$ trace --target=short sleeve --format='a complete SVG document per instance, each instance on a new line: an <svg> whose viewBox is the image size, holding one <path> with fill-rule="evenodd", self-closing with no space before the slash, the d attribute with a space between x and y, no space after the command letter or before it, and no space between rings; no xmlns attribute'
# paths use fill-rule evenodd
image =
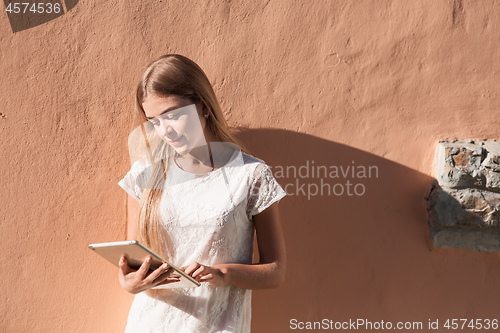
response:
<svg viewBox="0 0 500 333"><path fill-rule="evenodd" d="M286 196L286 192L282 188L273 176L270 167L265 164L259 164L254 173L254 176L250 187L248 204L247 209L247 214L251 219L251 216L259 214L274 203Z"/></svg>
<svg viewBox="0 0 500 333"><path fill-rule="evenodd" d="M145 189L151 173L151 168L144 160L139 160L134 163L128 173L117 183L123 189L131 196L138 201L141 199L144 188Z"/></svg>

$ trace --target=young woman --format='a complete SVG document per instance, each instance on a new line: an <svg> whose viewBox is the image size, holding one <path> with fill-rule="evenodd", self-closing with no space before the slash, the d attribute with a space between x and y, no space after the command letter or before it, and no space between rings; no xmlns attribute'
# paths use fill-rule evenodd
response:
<svg viewBox="0 0 500 333"><path fill-rule="evenodd" d="M179 279L171 274L166 264L153 271L149 271L150 260L146 259L138 271L129 267L124 256L120 259L119 282L125 290L135 295L125 332L250 332L251 312L251 289L276 288L285 278L285 246L279 219L278 201L286 195L264 162L244 152L229 132L217 99L208 79L200 67L182 55L168 54L151 63L145 72L137 88L136 111L140 124L129 138L133 162L131 169L118 184L128 193L128 239L137 239L182 269L186 273L201 283L201 287L187 288L174 288ZM254 229L257 237L259 263L252 263Z"/></svg>

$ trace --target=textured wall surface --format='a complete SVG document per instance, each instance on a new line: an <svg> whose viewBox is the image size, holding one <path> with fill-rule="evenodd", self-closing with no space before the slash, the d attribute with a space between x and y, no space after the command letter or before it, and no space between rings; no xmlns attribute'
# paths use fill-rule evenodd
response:
<svg viewBox="0 0 500 333"><path fill-rule="evenodd" d="M463 138L483 140L499 139L500 117L500 47L500 2L492 0L478 1L204 1L195 4L187 1L80 1L69 12L45 23L16 32L5 12L0 15L1 105L0 113L1 241L0 327L6 332L122 332L132 297L119 288L116 269L87 249L89 243L125 238L125 194L116 184L128 169L127 136L130 131L136 83L149 62L164 53L180 53L194 59L209 75L228 120L251 151L274 167L312 164L345 168L336 178L295 177L283 174L279 181L290 190L313 184L363 184L363 195L308 195L296 190L280 204L288 258L287 280L280 289L253 292L253 332L289 332L289 320L312 321L326 318L336 321L364 318L374 321L423 321L453 318L498 318L499 254L452 249L431 248L424 199L431 183L435 145L440 140ZM362 168L376 165L379 174L363 177Z"/></svg>

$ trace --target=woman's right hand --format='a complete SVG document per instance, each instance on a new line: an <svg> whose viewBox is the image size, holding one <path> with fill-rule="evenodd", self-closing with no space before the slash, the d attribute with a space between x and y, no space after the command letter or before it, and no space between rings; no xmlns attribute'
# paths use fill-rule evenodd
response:
<svg viewBox="0 0 500 333"><path fill-rule="evenodd" d="M121 256L119 263L119 281L123 289L132 294L136 294L163 284L174 283L181 280L177 277L171 277L169 266L165 263L155 270L148 274L149 269L151 262L151 257L147 257L138 270L132 269L128 264L125 256Z"/></svg>

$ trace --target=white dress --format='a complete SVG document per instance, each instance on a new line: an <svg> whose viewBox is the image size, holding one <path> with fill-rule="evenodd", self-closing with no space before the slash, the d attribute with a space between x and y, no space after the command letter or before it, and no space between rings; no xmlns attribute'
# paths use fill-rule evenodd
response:
<svg viewBox="0 0 500 333"><path fill-rule="evenodd" d="M287 195L274 178L269 167L261 160L236 149L231 158L223 167L211 172L198 175L181 170L174 162L170 167L160 203L160 215L170 241L166 246L171 256L172 262L179 267L186 266L194 262L210 266L223 263L252 264L254 226L251 218ZM200 332L250 332L251 316L251 290L242 289L231 286L213 287L207 282L202 282L200 287L168 289L161 290L161 294L152 298L145 291L136 295L131 307L125 332L184 332L189 333ZM118 184L129 194L139 201L152 167L140 159L134 163L129 172Z"/></svg>

